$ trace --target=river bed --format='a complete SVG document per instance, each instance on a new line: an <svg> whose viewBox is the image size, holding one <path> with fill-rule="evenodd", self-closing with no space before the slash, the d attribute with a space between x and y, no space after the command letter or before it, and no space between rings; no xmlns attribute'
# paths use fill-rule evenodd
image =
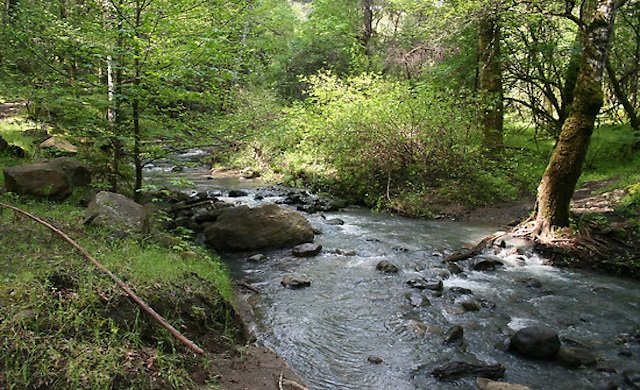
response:
<svg viewBox="0 0 640 390"><path fill-rule="evenodd" d="M640 348L637 341L624 344L620 339L640 329L640 284L635 281L545 266L543 260L532 254L516 258L499 251L495 255L501 257L507 265L492 271L466 271L451 275L443 261L443 256L462 247L471 245L501 227L445 220L425 221L372 212L366 208L351 207L339 212L304 214L320 233L314 239L324 247L318 257L296 258L287 250L262 252L267 258L259 262L247 261L248 257L258 252L223 255L234 277L260 291L243 295L253 310L252 328L259 342L275 350L300 374L311 389L475 389L473 376L440 382L430 374L434 367L453 361L500 363L507 369L504 381L526 385L533 389L593 389L610 382L620 382L624 370L640 370ZM505 339L516 330L532 324L546 325L557 331L565 346L586 350L598 360L597 367L569 369L556 362L533 361L502 350ZM256 183L252 181L227 180L223 182L201 177L193 191L245 189L248 196L220 199L253 206L260 203L278 201L278 196L255 200ZM405 282L416 277L444 280L442 293L414 290ZM311 287L295 290L284 288L280 283L283 276L291 273L302 274L312 279ZM464 330L463 344L443 344L447 329L459 324ZM376 265L385 259L401 269L397 274L386 274L376 270ZM460 304L469 299L481 303L478 311L465 311ZM345 223L336 226L326 222L337 217ZM473 295L456 292L454 287L469 289ZM371 364L369 357L381 358L382 364ZM416 293L427 298L416 305Z"/></svg>

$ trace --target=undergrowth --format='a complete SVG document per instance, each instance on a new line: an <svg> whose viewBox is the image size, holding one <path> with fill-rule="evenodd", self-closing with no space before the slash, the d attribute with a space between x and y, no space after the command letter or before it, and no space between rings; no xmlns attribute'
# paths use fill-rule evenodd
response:
<svg viewBox="0 0 640 390"><path fill-rule="evenodd" d="M0 389L141 389L158 388L189 389L216 382L209 355L196 358L133 304L111 281L73 251L70 246L41 225L4 209L0 217L0 266L2 282L0 288ZM185 243L168 247L153 237L124 236L107 229L82 226L83 209L70 202L60 203L21 200L5 194L1 200L44 218L74 238L115 274L124 280L157 311L181 331L210 353L232 350L236 342L242 341L243 335L234 310L228 303L232 293L229 276L220 262L201 249Z"/></svg>

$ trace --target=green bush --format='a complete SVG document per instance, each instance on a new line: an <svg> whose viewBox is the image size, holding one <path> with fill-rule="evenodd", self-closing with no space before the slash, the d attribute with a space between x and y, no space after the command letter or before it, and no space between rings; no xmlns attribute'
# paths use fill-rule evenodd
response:
<svg viewBox="0 0 640 390"><path fill-rule="evenodd" d="M309 86L309 98L288 107L260 133L251 148L261 150L261 156L269 156L272 170L284 175L286 181L295 185L306 185L318 190L330 190L361 201L370 206L389 207L399 210L410 210L409 214L429 215L429 210L421 210L420 203L426 204L429 197L440 197L449 202L472 204L491 203L498 199L512 199L518 196L522 186L519 180L510 181L509 165L498 167L481 152L481 131L476 126L476 103L465 94L440 88L428 83L412 84L408 82L387 80L376 74L365 74L344 79L326 72L304 79Z"/></svg>

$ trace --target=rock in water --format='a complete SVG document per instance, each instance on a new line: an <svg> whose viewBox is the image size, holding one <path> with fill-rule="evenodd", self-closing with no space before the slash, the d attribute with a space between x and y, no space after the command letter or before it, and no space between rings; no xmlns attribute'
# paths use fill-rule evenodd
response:
<svg viewBox="0 0 640 390"><path fill-rule="evenodd" d="M394 264L386 260L382 260L376 265L376 269L384 273L398 273L399 271L399 267Z"/></svg>
<svg viewBox="0 0 640 390"><path fill-rule="evenodd" d="M299 275L295 275L291 274L284 276L280 283L285 287L292 289L297 289L311 286L311 280L305 276Z"/></svg>
<svg viewBox="0 0 640 390"><path fill-rule="evenodd" d="M268 248L281 248L313 241L314 235L311 225L301 214L283 208L274 204L266 204L253 209L246 206L242 206L224 209L214 221L208 224L204 231L205 239L208 245L218 250L247 251Z"/></svg>
<svg viewBox="0 0 640 390"><path fill-rule="evenodd" d="M368 362L372 364L381 364L385 361L380 357L371 355L367 359Z"/></svg>
<svg viewBox="0 0 640 390"><path fill-rule="evenodd" d="M527 357L542 359L550 359L555 357L560 349L561 343L557 334L553 329L545 326L536 325L523 328L518 331L511 339L511 344L516 351Z"/></svg>
<svg viewBox="0 0 640 390"><path fill-rule="evenodd" d="M529 387L517 384L510 384L510 383L494 381L487 378L482 378L480 377L476 379L476 384L480 390L530 390Z"/></svg>
<svg viewBox="0 0 640 390"><path fill-rule="evenodd" d="M486 365L482 364L475 364L464 362L454 361L441 366L436 367L432 372L433 376L440 380L471 375L476 375L493 379L498 379L503 377L505 372L505 368L499 364Z"/></svg>
<svg viewBox="0 0 640 390"><path fill-rule="evenodd" d="M123 195L110 192L100 191L89 204L85 213L85 224L92 224L129 232L147 233L149 229L150 208L138 204Z"/></svg>
<svg viewBox="0 0 640 390"><path fill-rule="evenodd" d="M464 329L459 325L455 325L450 328L447 331L445 335L444 344L461 343L463 339L464 335Z"/></svg>
<svg viewBox="0 0 640 390"><path fill-rule="evenodd" d="M409 301L412 306L417 307L424 307L431 306L431 303L428 298L421 293L417 292L413 292L405 294L405 298Z"/></svg>
<svg viewBox="0 0 640 390"><path fill-rule="evenodd" d="M483 256L475 259L470 265L470 269L477 271L494 271L496 268L504 266L503 262L500 258L491 256Z"/></svg>
<svg viewBox="0 0 640 390"><path fill-rule="evenodd" d="M292 254L296 257L311 257L317 255L322 250L322 246L318 244L314 243L306 243L295 246L292 250Z"/></svg>
<svg viewBox="0 0 640 390"><path fill-rule="evenodd" d="M233 189L235 190L231 190L228 192L228 196L234 198L239 197L243 197L248 196L248 192L241 190Z"/></svg>

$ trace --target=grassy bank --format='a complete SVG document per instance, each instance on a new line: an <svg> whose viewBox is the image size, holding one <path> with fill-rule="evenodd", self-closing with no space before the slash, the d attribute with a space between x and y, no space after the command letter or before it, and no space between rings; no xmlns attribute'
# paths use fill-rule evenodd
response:
<svg viewBox="0 0 640 390"><path fill-rule="evenodd" d="M206 252L184 241L162 235L146 237L123 236L106 229L83 226L84 209L72 202L56 203L24 200L5 194L1 200L41 217L68 233L114 273L126 281L153 307L179 330L207 351L206 357L196 357L179 344L136 306L108 279L75 253L69 245L41 226L6 210L0 216L0 269L2 277L0 294L0 389L56 389L85 388L136 389L163 388L187 389L215 383L215 367L210 361L216 353L232 350L244 337L236 314L229 303L232 293L230 278L223 266Z"/></svg>

